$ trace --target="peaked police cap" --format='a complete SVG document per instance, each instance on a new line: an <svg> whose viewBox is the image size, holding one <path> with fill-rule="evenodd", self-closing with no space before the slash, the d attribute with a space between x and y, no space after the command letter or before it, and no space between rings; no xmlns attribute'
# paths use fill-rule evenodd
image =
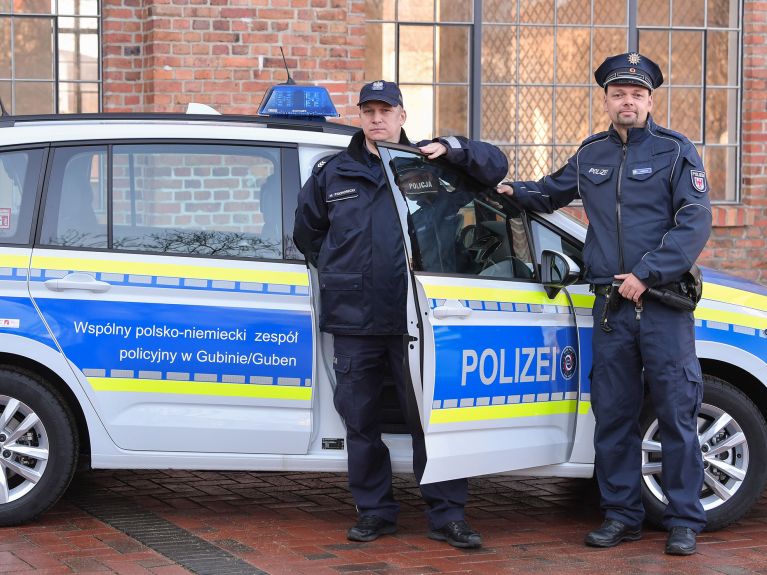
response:
<svg viewBox="0 0 767 575"><path fill-rule="evenodd" d="M402 94L398 85L394 82L390 82L382 80L378 80L364 85L361 90L359 100L357 105L359 106L366 102L373 101L381 101L393 106L403 105Z"/></svg>
<svg viewBox="0 0 767 575"><path fill-rule="evenodd" d="M594 74L595 80L599 86L605 88L612 83L640 85L652 90L661 86L664 80L663 75L658 65L650 59L636 52L632 52L608 57L597 69Z"/></svg>

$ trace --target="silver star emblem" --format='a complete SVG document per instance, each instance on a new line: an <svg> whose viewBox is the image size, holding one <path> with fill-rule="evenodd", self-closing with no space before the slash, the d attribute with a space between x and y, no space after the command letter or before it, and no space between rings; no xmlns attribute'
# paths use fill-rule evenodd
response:
<svg viewBox="0 0 767 575"><path fill-rule="evenodd" d="M628 55L628 60L630 64L634 65L638 65L641 59L640 55L637 53L632 53Z"/></svg>

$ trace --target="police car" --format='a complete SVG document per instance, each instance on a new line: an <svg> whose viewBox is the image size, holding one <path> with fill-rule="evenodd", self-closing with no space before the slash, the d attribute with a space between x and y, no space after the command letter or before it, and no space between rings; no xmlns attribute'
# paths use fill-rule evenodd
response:
<svg viewBox="0 0 767 575"><path fill-rule="evenodd" d="M316 271L307 267L291 240L297 193L315 165L346 146L354 129L334 123L290 119L296 102L305 115L328 115L326 97L307 88L290 88L262 106L279 117L214 116L209 114L0 117L0 526L34 520L62 496L77 468L346 471L345 429L333 406L332 338L317 329ZM594 457L589 380L593 297L579 277L585 228L563 214L522 213L470 177L397 144L378 144L393 197L401 215L402 246L412 263L407 344L413 408L418 410L428 446L424 482L493 473L534 476L591 477ZM700 496L713 529L741 518L761 495L767 473L767 288L706 268L703 298L696 311L697 349L704 373L705 393L698 423L706 480ZM644 493L649 519L658 522L664 505L660 457L662 445L650 406L642 416ZM411 470L410 439L392 389L386 389L385 434L396 470Z"/></svg>

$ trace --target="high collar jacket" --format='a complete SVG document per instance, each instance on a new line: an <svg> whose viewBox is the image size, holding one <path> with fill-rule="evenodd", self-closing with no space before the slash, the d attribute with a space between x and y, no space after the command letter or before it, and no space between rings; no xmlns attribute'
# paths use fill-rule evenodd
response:
<svg viewBox="0 0 767 575"><path fill-rule="evenodd" d="M514 198L523 208L549 213L581 197L589 222L584 250L585 280L595 284L609 284L617 274L632 273L649 287L676 281L691 267L703 249L710 234L712 220L707 181L702 162L693 144L683 135L659 126L649 118L645 128L630 128L625 145L614 128L587 138L563 168L537 182L513 182Z"/></svg>
<svg viewBox="0 0 767 575"><path fill-rule="evenodd" d="M362 130L353 136L347 150L318 163L299 194L293 237L297 247L319 271L320 291L320 329L326 332L349 335L398 335L406 333L407 264L399 219L393 199L386 183L380 159L367 151ZM508 165L506 157L496 146L459 137L437 139L448 148L445 159L489 186L494 186L507 174ZM411 145L402 130L400 143ZM418 143L421 147L430 141Z"/></svg>

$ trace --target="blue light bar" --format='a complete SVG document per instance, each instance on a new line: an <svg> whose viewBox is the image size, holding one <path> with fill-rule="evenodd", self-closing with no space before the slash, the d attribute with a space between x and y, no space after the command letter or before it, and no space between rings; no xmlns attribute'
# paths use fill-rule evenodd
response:
<svg viewBox="0 0 767 575"><path fill-rule="evenodd" d="M303 86L292 84L281 84L270 87L267 91L258 109L258 115L277 117L308 118L315 119L339 116L326 88L319 86Z"/></svg>

